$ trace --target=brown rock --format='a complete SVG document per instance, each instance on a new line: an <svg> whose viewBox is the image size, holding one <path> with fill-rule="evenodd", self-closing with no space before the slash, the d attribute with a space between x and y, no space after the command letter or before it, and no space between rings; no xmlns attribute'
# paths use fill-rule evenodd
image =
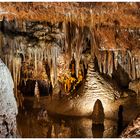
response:
<svg viewBox="0 0 140 140"><path fill-rule="evenodd" d="M104 113L104 109L102 104L100 100L98 99L97 99L94 106L92 116L92 120L93 124L103 124L104 122L105 114Z"/></svg>

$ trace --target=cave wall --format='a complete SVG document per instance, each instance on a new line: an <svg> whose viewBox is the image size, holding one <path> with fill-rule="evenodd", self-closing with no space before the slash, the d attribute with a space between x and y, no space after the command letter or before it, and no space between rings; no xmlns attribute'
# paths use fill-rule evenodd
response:
<svg viewBox="0 0 140 140"><path fill-rule="evenodd" d="M1 138L10 137L17 137L17 135L16 116L18 112L17 108L17 104L15 99L13 91L14 85L13 80L11 76L10 72L7 67L2 61L0 58L0 136Z"/></svg>
<svg viewBox="0 0 140 140"><path fill-rule="evenodd" d="M140 136L140 132L139 134L140 127L139 123L140 119L140 115L137 115L137 117L129 123L129 124L124 130L120 136L122 138L131 138L129 137L134 138L139 138Z"/></svg>

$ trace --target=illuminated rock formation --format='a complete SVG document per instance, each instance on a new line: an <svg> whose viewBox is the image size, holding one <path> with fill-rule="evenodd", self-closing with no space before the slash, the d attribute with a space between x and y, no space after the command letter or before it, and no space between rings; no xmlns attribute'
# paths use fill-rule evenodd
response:
<svg viewBox="0 0 140 140"><path fill-rule="evenodd" d="M13 91L14 87L14 84L10 73L8 69L4 63L0 60L0 136L1 138L10 137L14 137L18 136L16 134L16 116L18 111L17 110L17 104L14 95Z"/></svg>

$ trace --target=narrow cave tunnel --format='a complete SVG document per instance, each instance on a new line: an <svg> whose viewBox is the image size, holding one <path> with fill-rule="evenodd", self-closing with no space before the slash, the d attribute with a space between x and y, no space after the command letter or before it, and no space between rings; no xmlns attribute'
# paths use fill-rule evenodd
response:
<svg viewBox="0 0 140 140"><path fill-rule="evenodd" d="M140 60L139 56L140 52L140 42L139 11L139 5L136 3L113 3L75 2L69 3L26 2L11 2L7 3L0 3L0 8L4 10L0 17L0 71L5 70L6 65L9 70L11 75L5 76L0 72L0 93L1 98L0 103L6 101L10 104L4 104L4 108L8 110L8 112L2 110L0 116L0 137L45 138L99 138L140 137L139 131L140 129L139 123L140 103ZM14 126L10 128L9 118L12 119ZM2 87L6 87L10 89L10 94ZM12 84L7 86L12 80L14 89ZM15 106L9 106L14 102Z"/></svg>

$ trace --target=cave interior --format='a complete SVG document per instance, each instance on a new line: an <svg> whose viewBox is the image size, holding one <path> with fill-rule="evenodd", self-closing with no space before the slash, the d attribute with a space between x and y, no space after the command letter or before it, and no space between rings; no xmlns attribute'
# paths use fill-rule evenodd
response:
<svg viewBox="0 0 140 140"><path fill-rule="evenodd" d="M140 23L140 2L51 2L0 2L0 68L0 102L5 108L7 113L0 113L0 123L0 137L42 138L121 138L140 138ZM4 99L10 104L14 104L16 106L9 106L5 104ZM8 123L9 118L14 120L12 125ZM10 108L14 108L15 116L11 112ZM8 84L11 80L14 84ZM7 76L3 75L7 72Z"/></svg>

